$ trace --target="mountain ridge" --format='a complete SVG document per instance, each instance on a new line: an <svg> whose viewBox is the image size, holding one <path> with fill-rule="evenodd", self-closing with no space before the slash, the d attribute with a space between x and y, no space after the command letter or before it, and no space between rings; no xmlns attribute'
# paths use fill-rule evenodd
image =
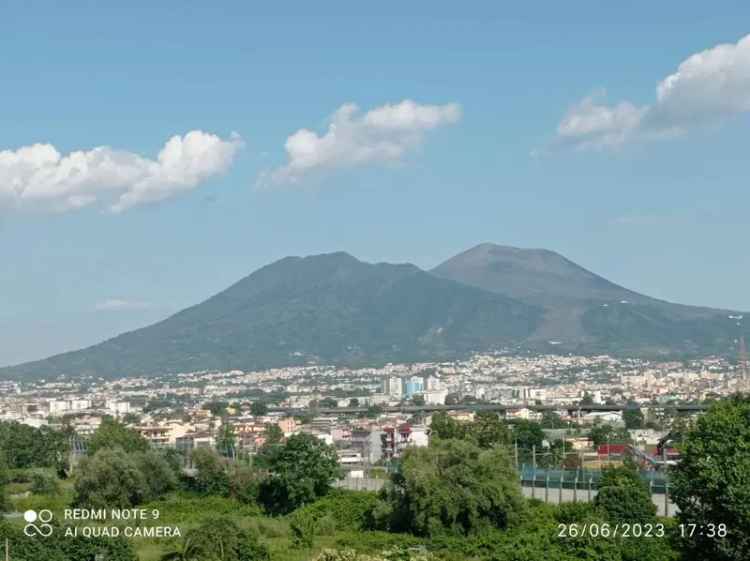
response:
<svg viewBox="0 0 750 561"><path fill-rule="evenodd" d="M262 267L216 295L152 325L123 334L93 346L28 363L0 369L0 375L17 376L93 375L106 377L205 370L265 368L314 362L358 364L381 361L449 358L479 350L510 345L532 333L542 312L536 307L432 275L411 264L367 264L343 252L304 257L287 257Z"/></svg>
<svg viewBox="0 0 750 561"><path fill-rule="evenodd" d="M452 257L428 272L412 264L366 263L343 251L303 257L290 255L258 269L222 291L159 322L121 334L90 347L0 369L0 377L53 377L61 374L110 377L209 370L256 369L314 363L350 365L450 359L487 351L603 353L650 357L733 354L739 330L728 318L732 311L675 304L645 296L614 283L549 250L517 248L484 243Z"/></svg>
<svg viewBox="0 0 750 561"><path fill-rule="evenodd" d="M672 346L682 347L680 352L690 353L711 352L727 353L733 340L731 323L728 317L735 311L674 303L641 294L612 282L553 251L545 249L528 249L484 243L451 257L431 270L433 274L545 308L544 320L527 342L530 347L550 350L549 340L573 352L627 352L638 354L648 348L648 354L669 354ZM659 329L681 333L682 343L670 343L662 334L656 333ZM644 337L637 337L637 329L643 329ZM705 341L715 335L709 344Z"/></svg>

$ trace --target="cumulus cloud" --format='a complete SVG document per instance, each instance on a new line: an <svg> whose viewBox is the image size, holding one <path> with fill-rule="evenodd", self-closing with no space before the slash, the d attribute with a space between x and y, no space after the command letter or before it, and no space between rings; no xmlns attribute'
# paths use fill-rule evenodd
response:
<svg viewBox="0 0 750 561"><path fill-rule="evenodd" d="M614 146L622 143L638 130L646 110L638 107L628 102L622 102L612 107L600 102L606 96L606 92L602 91L594 95L585 98L570 109L558 126L557 131L558 137L565 141L570 140L581 146Z"/></svg>
<svg viewBox="0 0 750 561"><path fill-rule="evenodd" d="M682 134L697 126L718 124L738 114L750 112L750 34L733 44L722 44L690 56L678 66L676 71L659 82L656 89L656 99L652 104L640 106L624 101L614 105L605 103L603 94L588 97L571 108L558 126L557 135L561 143L583 148L617 146L634 139L672 136Z"/></svg>
<svg viewBox="0 0 750 561"><path fill-rule="evenodd" d="M144 310L152 307L150 303L146 302L113 298L96 303L95 311L125 311Z"/></svg>
<svg viewBox="0 0 750 561"><path fill-rule="evenodd" d="M195 188L208 179L227 171L242 142L238 135L233 135L226 139L196 129L182 136L176 135L169 139L153 161L134 153L103 146L84 151L74 151L63 156L52 144L36 144L12 150L0 151L0 208L67 211L98 203L105 204L113 212L121 212L135 206L161 201Z"/></svg>
<svg viewBox="0 0 750 561"><path fill-rule="evenodd" d="M461 107L454 103L443 105L421 105L409 99L396 104L387 104L362 114L355 104L344 104L331 116L327 131L322 135L307 129L301 129L288 137L285 146L288 159L286 165L272 170L261 178L261 183L285 184L297 182L311 174L345 168L401 161L407 153L421 145L427 132L442 126L458 122L461 117Z"/></svg>

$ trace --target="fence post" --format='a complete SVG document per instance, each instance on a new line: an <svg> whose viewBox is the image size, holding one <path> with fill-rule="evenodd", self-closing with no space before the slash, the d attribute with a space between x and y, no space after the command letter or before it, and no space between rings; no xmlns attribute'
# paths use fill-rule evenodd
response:
<svg viewBox="0 0 750 561"><path fill-rule="evenodd" d="M545 480L545 496L544 500L545 504L549 502L549 472L547 472Z"/></svg>
<svg viewBox="0 0 750 561"><path fill-rule="evenodd" d="M536 449L535 445L532 445L532 480L533 478L532 485L532 499L536 498L535 497L536 475Z"/></svg>
<svg viewBox="0 0 750 561"><path fill-rule="evenodd" d="M578 502L578 497L577 493L578 489L578 483L579 475L577 471L576 474L574 481L574 491L573 502L576 503Z"/></svg>
<svg viewBox="0 0 750 561"><path fill-rule="evenodd" d="M587 495L589 504L592 500L592 490L593 476L590 475L590 477L588 483L588 491Z"/></svg>
<svg viewBox="0 0 750 561"><path fill-rule="evenodd" d="M664 493L664 508L665 516L669 518L669 485L667 480L665 480Z"/></svg>

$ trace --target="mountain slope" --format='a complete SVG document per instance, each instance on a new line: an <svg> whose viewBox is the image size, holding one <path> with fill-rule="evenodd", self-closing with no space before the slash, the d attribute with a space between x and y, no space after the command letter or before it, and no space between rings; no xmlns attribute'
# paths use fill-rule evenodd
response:
<svg viewBox="0 0 750 561"><path fill-rule="evenodd" d="M552 348L587 353L599 352L624 353L635 355L732 354L736 346L735 341L740 332L736 322L728 317L736 312L675 304L648 297L615 284L585 269L554 252L541 249L525 249L489 244L481 244L448 260L431 271L435 275L503 295L544 309L544 318L526 343L529 347L548 350Z"/></svg>
<svg viewBox="0 0 750 561"><path fill-rule="evenodd" d="M412 265L366 264L343 252L303 258L290 257L266 266L206 301L154 325L125 334L86 349L0 370L2 376L96 375L105 377L232 368L247 369L281 366L317 361L325 363L360 363L450 357L476 350L496 348L523 340L536 329L542 313L539 308L502 296L431 275Z"/></svg>

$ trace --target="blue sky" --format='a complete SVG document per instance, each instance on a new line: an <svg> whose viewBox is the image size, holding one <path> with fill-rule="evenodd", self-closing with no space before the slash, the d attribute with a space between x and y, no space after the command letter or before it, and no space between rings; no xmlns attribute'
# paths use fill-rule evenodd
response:
<svg viewBox="0 0 750 561"><path fill-rule="evenodd" d="M750 123L750 45L750 7L739 1L706 5L698 2L563 3L380 3L367 9L347 3L269 5L262 9L247 3L86 3L8 2L0 21L0 364L10 364L90 344L163 317L219 291L260 266L284 256L345 250L367 261L413 262L427 268L479 242L550 248L628 288L673 301L750 310L748 236L747 130Z"/></svg>

